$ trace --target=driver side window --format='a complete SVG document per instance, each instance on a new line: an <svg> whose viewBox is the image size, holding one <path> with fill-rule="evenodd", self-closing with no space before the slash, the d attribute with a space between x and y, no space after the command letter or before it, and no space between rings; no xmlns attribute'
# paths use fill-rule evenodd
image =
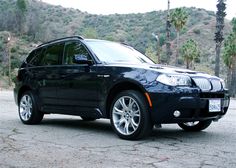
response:
<svg viewBox="0 0 236 168"><path fill-rule="evenodd" d="M69 65L77 64L74 61L75 58L78 57L83 57L88 59L86 60L91 60L91 57L86 49L81 43L77 42L73 41L75 42L69 42L65 44L64 62L64 64Z"/></svg>

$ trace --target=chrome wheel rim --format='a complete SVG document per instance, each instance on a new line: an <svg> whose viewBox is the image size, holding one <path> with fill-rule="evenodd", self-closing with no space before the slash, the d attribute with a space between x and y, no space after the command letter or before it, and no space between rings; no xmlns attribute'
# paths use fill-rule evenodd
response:
<svg viewBox="0 0 236 168"><path fill-rule="evenodd" d="M21 98L20 103L20 107L19 112L20 116L23 121L28 121L30 118L32 114L32 101L30 96L29 95L25 95Z"/></svg>
<svg viewBox="0 0 236 168"><path fill-rule="evenodd" d="M138 128L140 123L141 114L140 113L140 108L136 100L135 101L132 97L126 96L122 96L124 97L120 97L115 103L112 110L112 117L114 125L117 131L123 135L130 135L135 132Z"/></svg>
<svg viewBox="0 0 236 168"><path fill-rule="evenodd" d="M200 121L196 121L192 122L190 122L182 123L186 126L191 127L196 126L199 122Z"/></svg>

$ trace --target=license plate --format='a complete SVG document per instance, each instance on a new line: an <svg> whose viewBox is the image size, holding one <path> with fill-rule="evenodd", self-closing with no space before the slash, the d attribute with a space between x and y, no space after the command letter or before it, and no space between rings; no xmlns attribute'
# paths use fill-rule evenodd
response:
<svg viewBox="0 0 236 168"><path fill-rule="evenodd" d="M219 99L210 99L209 102L209 112L220 112L221 110L221 100Z"/></svg>

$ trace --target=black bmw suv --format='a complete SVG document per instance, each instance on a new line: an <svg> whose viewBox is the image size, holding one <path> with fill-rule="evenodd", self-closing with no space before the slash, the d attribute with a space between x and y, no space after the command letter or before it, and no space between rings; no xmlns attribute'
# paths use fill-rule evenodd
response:
<svg viewBox="0 0 236 168"><path fill-rule="evenodd" d="M74 36L48 42L41 45L31 52L22 64L19 70L14 90L15 100L19 108L19 117L24 124L37 124L42 120L44 115L54 113L61 114L76 115L80 116L83 120L90 121L101 118L105 118L110 119L112 127L118 136L124 139L137 139L142 138L150 133L154 124L176 123L185 130L190 131L199 131L208 127L212 121L217 121L226 114L229 104L229 95L222 79L204 73L160 65L156 65L148 58L140 53L130 46L113 42L91 39L84 39L79 36Z"/></svg>

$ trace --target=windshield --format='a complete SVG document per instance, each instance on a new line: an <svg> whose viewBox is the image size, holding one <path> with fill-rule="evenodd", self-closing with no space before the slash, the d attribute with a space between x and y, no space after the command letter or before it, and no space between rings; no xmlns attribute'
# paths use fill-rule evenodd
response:
<svg viewBox="0 0 236 168"><path fill-rule="evenodd" d="M99 59L100 61L108 63L115 63L119 62L130 63L149 63L154 64L154 62L136 50L129 46L113 42L105 41L87 41L88 46L89 46Z"/></svg>

